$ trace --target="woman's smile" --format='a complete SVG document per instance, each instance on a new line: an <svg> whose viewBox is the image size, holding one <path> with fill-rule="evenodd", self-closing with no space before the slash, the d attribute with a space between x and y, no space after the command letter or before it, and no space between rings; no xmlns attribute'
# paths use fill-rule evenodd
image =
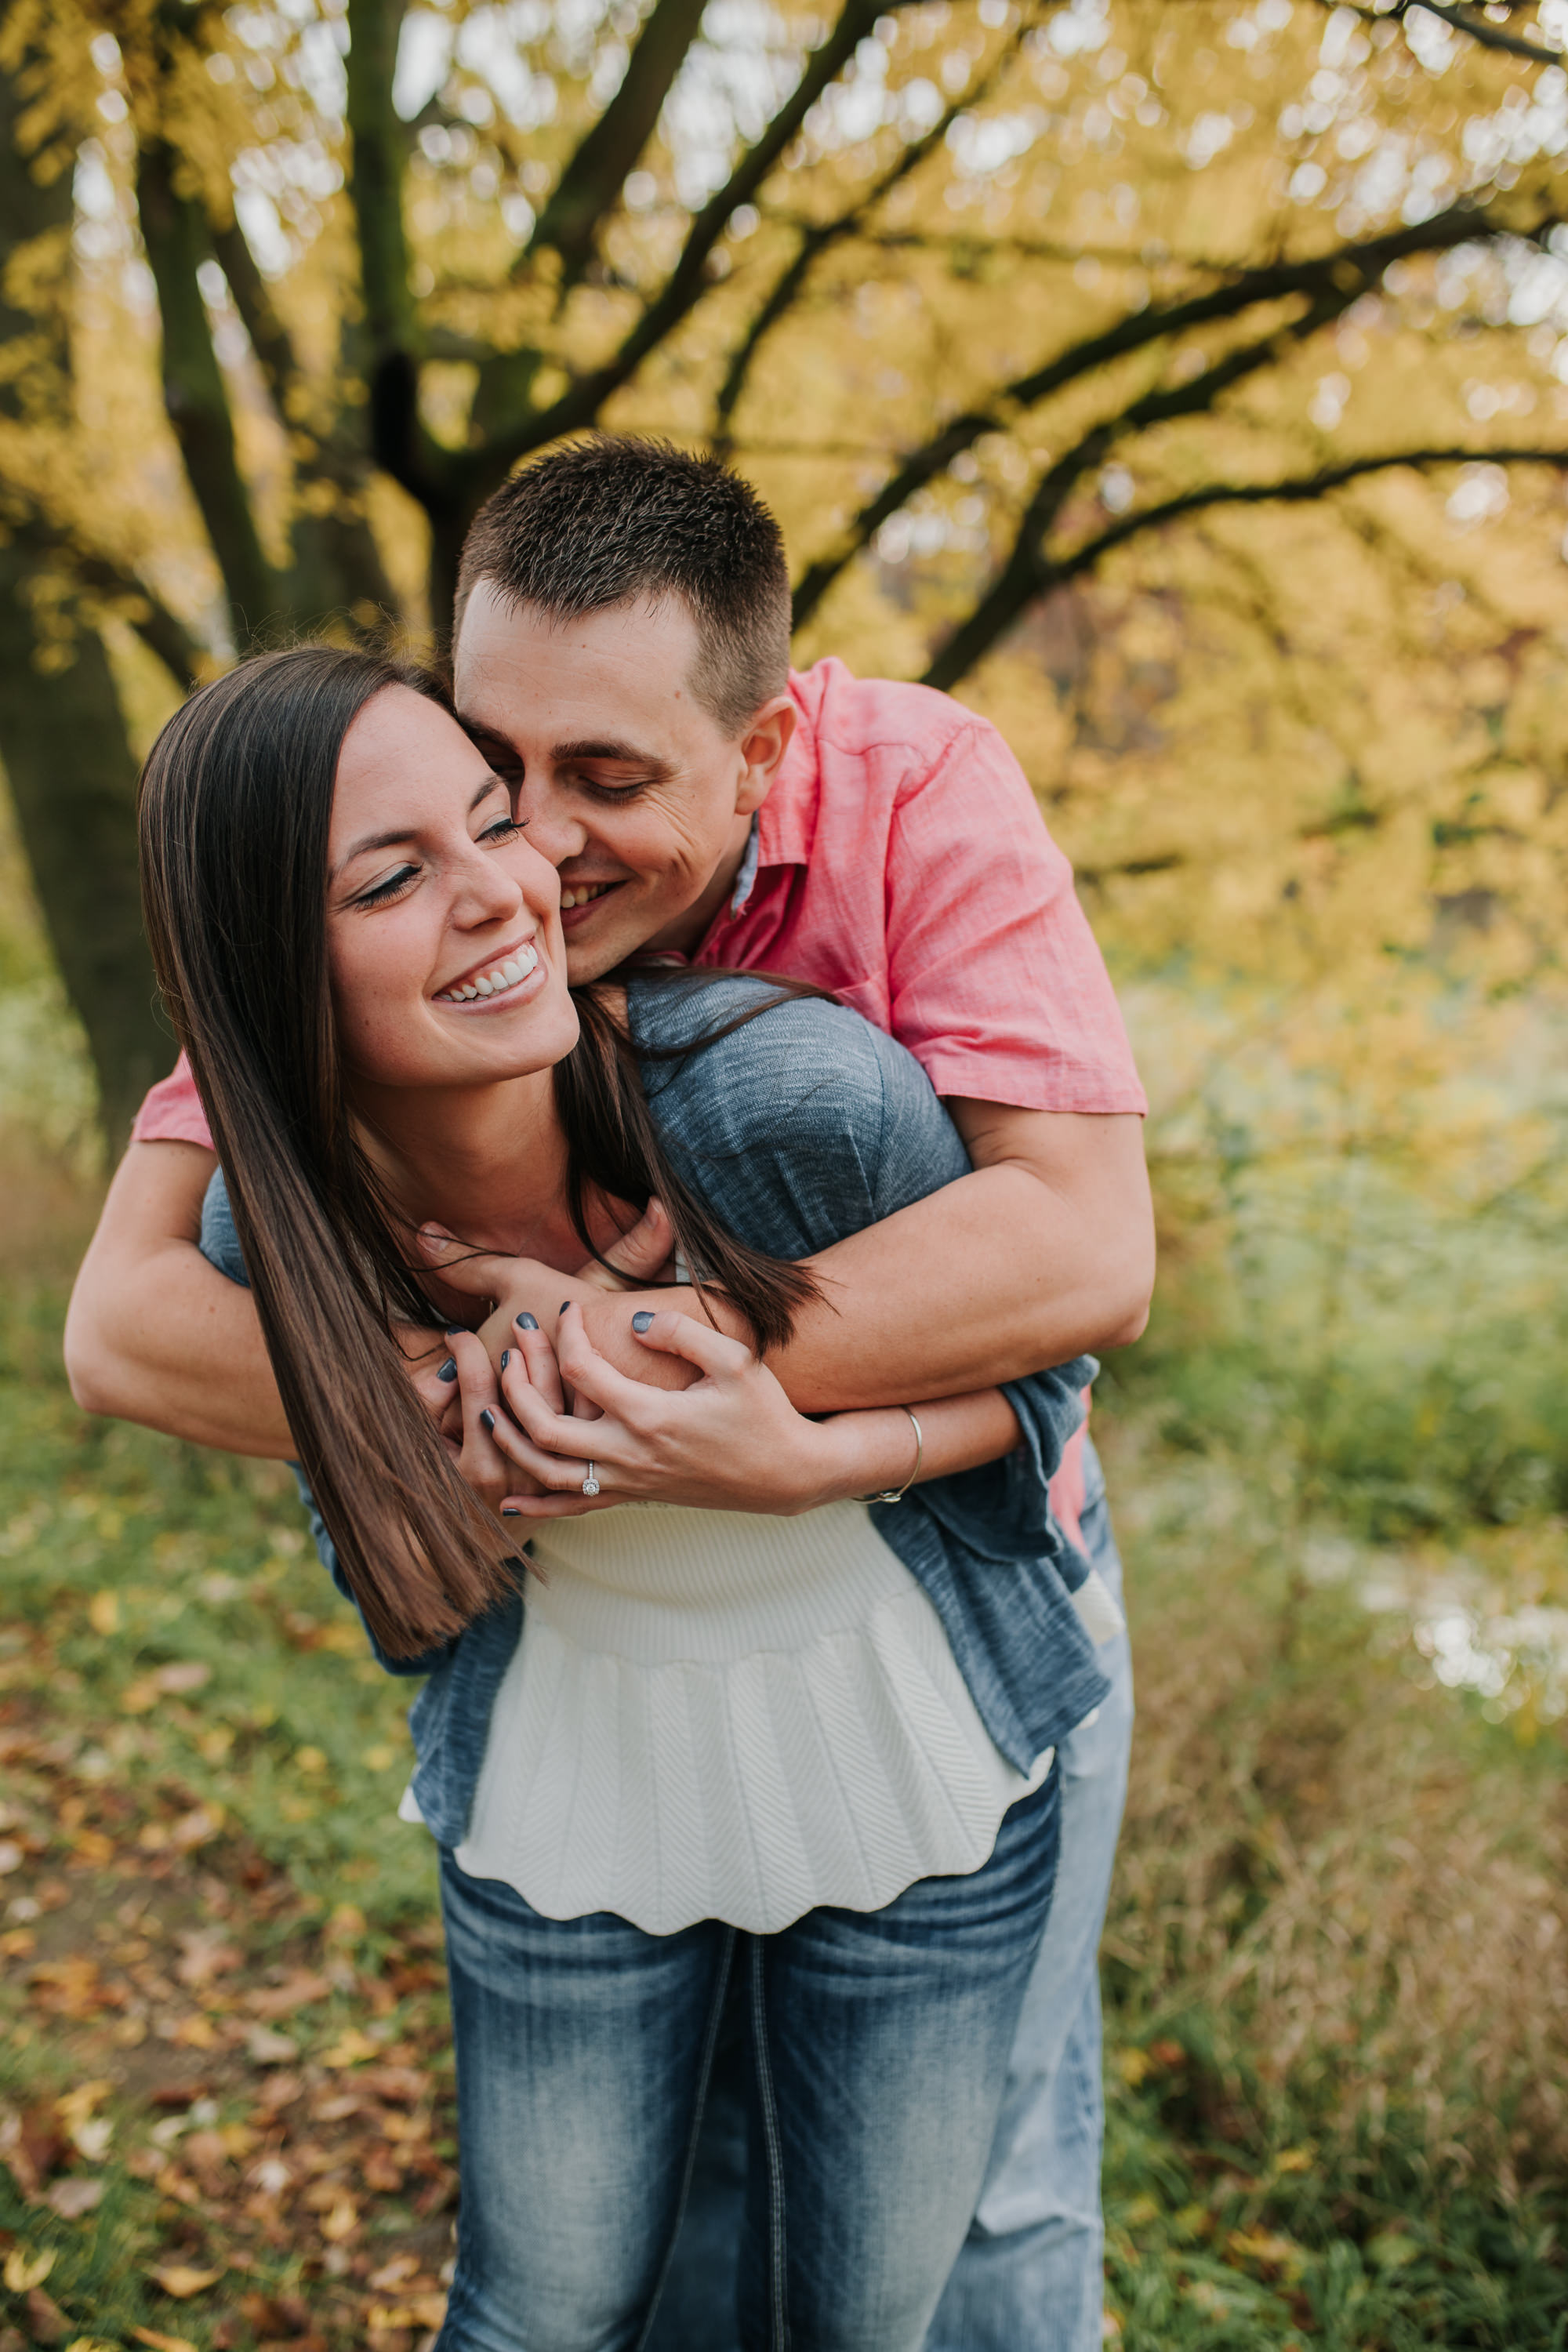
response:
<svg viewBox="0 0 1568 2352"><path fill-rule="evenodd" d="M501 950L435 992L434 1002L456 1006L516 1004L545 983L549 971L531 939Z"/></svg>

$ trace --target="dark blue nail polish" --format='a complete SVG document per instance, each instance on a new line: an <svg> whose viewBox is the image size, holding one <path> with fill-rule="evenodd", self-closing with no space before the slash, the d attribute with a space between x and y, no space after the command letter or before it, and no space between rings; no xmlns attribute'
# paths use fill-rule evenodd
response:
<svg viewBox="0 0 1568 2352"><path fill-rule="evenodd" d="M500 1515L506 1517L513 1517L523 1516L516 1507L502 1506Z"/></svg>
<svg viewBox="0 0 1568 2352"><path fill-rule="evenodd" d="M540 1328L536 1320L531 1313L524 1311L515 1318L517 1327L525 1331L536 1331Z"/></svg>
<svg viewBox="0 0 1568 2352"><path fill-rule="evenodd" d="M453 1358L448 1357L437 1371L437 1378L443 1381L451 1382L457 1379L457 1366Z"/></svg>
<svg viewBox="0 0 1568 2352"><path fill-rule="evenodd" d="M503 1374L510 1361L510 1350L503 1350L500 1362L500 1368Z"/></svg>
<svg viewBox="0 0 1568 2352"><path fill-rule="evenodd" d="M488 1434L493 1434L495 1425L493 1414L487 1409L480 1411L479 1417L481 1425Z"/></svg>
<svg viewBox="0 0 1568 2352"><path fill-rule="evenodd" d="M645 1333L649 1328L653 1319L653 1312L649 1310L639 1310L632 1317L632 1329L638 1334Z"/></svg>
<svg viewBox="0 0 1568 2352"><path fill-rule="evenodd" d="M445 1336L451 1337L456 1336L467 1328L455 1325L445 1327Z"/></svg>
<svg viewBox="0 0 1568 2352"><path fill-rule="evenodd" d="M572 1304L572 1300L569 1299L563 1301L559 1313L563 1315L568 1309Z"/></svg>

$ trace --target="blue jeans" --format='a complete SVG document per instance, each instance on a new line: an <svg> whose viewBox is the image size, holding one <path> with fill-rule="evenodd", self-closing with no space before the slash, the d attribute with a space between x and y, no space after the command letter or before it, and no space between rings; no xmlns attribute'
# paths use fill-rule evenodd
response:
<svg viewBox="0 0 1568 2352"><path fill-rule="evenodd" d="M700 2120L734 1978L746 2024L746 2191L739 2234L739 2342L753 2352L919 2352L975 2208L994 2137L1021 2004L1050 1907L1058 1839L1058 1774L1007 1813L989 1862L971 1876L925 1879L875 1914L821 1907L774 1936L749 1937L711 1921L658 1938L605 1912L563 1923L542 1917L505 1885L468 1878L443 1851L442 1884L457 2061L462 2190L457 2273L437 2352L627 2352L646 2345L695 2164Z"/></svg>
<svg viewBox="0 0 1568 2352"><path fill-rule="evenodd" d="M1097 1661L1113 1685L1093 1722L1074 1731L1059 1748L1056 1775L1061 1783L1060 1856L1050 1916L1022 2006L999 2118L976 2210L927 2338L926 2352L1099 2352L1103 2296L1103 2242L1100 2180L1103 2123L1098 1950L1125 1794L1133 1715L1131 1653L1125 1633L1098 1650ZM739 2224L746 2181L746 2125L733 2026L721 2044L683 2226L647 2352L736 2352L735 2282ZM1091 1560L1120 1600L1122 1578L1100 1469L1090 1445L1082 1535Z"/></svg>

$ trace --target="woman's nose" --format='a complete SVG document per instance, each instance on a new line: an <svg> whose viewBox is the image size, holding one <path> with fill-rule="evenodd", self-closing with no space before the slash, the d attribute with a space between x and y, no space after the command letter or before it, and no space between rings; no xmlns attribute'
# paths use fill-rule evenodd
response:
<svg viewBox="0 0 1568 2352"><path fill-rule="evenodd" d="M477 850L467 862L454 910L458 922L478 926L515 913L526 896L517 875L509 868L506 861Z"/></svg>

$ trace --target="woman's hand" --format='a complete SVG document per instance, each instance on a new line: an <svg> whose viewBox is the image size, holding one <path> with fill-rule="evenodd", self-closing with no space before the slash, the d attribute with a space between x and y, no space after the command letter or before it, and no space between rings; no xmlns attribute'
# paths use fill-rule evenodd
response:
<svg viewBox="0 0 1568 2352"><path fill-rule="evenodd" d="M546 1520L638 1499L787 1516L907 1476L913 1451L908 1417L891 1409L837 1415L820 1423L798 1414L773 1373L742 1344L681 1313L636 1314L636 1339L649 1351L680 1358L699 1374L694 1384L676 1392L626 1378L592 1346L575 1302L569 1302L555 1325L554 1346L542 1331L514 1333L499 1384L510 1418L491 1411L492 1425L483 1433L492 1449L522 1474L498 1505L508 1517ZM593 1498L582 1493L591 1459L599 1491ZM574 1399L574 1413L564 1411L563 1382ZM486 1500L493 1488L493 1465L487 1462Z"/></svg>

